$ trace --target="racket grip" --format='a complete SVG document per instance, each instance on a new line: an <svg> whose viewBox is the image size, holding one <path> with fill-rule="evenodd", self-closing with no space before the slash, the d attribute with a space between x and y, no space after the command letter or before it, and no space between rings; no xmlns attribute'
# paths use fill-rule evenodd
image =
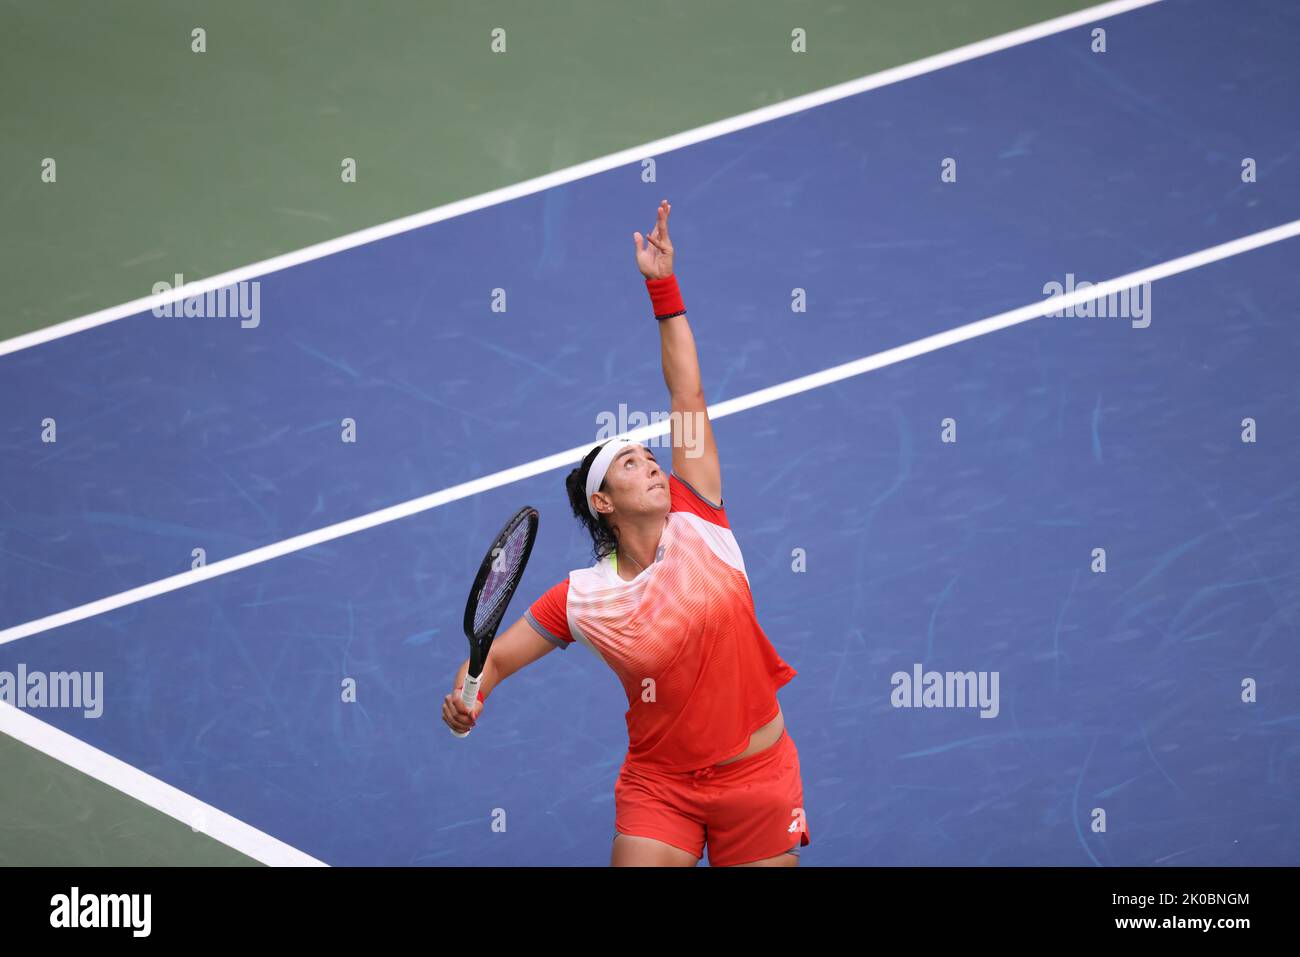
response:
<svg viewBox="0 0 1300 957"><path fill-rule="evenodd" d="M462 702L466 708L472 711L477 701L477 697L482 678L481 674L476 677L467 674L462 691ZM469 731L459 732L453 729L449 729L454 736L461 738L468 736Z"/></svg>

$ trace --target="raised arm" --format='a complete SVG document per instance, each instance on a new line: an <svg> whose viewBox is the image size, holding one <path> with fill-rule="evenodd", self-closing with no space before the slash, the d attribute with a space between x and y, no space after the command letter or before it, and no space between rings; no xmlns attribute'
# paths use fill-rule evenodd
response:
<svg viewBox="0 0 1300 957"><path fill-rule="evenodd" d="M634 233L637 264L647 282L657 316L668 315L659 321L663 373L671 403L672 469L709 501L722 502L720 462L704 396L695 343L673 273L674 249L668 234L669 202L665 200L659 204L656 226L644 239L639 231Z"/></svg>

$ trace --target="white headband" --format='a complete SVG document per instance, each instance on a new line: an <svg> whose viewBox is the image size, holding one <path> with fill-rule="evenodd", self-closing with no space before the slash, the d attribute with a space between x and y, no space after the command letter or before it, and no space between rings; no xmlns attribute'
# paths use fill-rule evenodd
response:
<svg viewBox="0 0 1300 957"><path fill-rule="evenodd" d="M626 438L615 438L607 441L603 446L591 465L586 482L586 491L588 507L593 517L599 518L599 514L592 503L592 495L600 489L613 458L627 446L637 444Z"/></svg>

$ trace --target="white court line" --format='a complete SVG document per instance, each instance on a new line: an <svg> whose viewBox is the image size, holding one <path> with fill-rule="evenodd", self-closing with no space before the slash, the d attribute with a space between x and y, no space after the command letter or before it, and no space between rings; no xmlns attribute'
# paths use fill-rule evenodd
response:
<svg viewBox="0 0 1300 957"><path fill-rule="evenodd" d="M505 187L365 229L197 281L165 293L147 296L0 342L0 356L12 353L165 305L415 229L538 192L750 127L1033 41L1086 24L1156 3L1161 0L1115 0L1108 2L771 105Z"/></svg>
<svg viewBox="0 0 1300 957"><path fill-rule="evenodd" d="M56 728L9 704L0 701L0 731L70 766L262 863L274 866L327 866L320 861L235 818Z"/></svg>
<svg viewBox="0 0 1300 957"><path fill-rule="evenodd" d="M1145 283L1152 282L1300 235L1300 219L1177 258L1063 295L1051 297L887 350L708 406L709 418L716 419L887 366ZM313 546L394 521L473 495L579 462L595 442L595 438L564 451L300 535L38 619L0 630L0 645L76 622ZM623 434L639 442L669 432L670 422L662 421Z"/></svg>

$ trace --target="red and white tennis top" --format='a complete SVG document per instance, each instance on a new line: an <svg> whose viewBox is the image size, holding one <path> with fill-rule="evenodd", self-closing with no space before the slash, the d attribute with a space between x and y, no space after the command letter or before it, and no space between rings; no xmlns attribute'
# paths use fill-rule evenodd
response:
<svg viewBox="0 0 1300 957"><path fill-rule="evenodd" d="M629 582L616 574L613 555L588 568L576 570L533 603L524 617L540 634L564 648L578 639L617 674L627 694L628 762L670 771L695 770L737 756L745 749L751 734L778 715L777 690L798 674L777 653L757 622L743 559L721 503L712 505L675 473L669 473L670 510L655 561Z"/></svg>

